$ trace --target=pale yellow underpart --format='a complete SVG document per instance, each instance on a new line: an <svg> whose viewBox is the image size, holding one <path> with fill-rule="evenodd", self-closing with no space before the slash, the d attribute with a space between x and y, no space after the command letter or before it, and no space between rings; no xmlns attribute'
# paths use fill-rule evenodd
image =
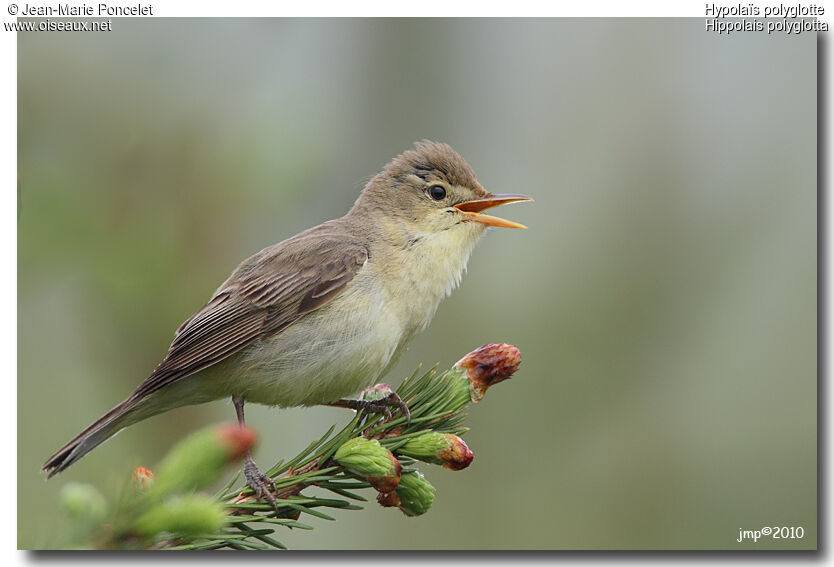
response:
<svg viewBox="0 0 834 567"><path fill-rule="evenodd" d="M390 241L371 250L370 258L341 294L321 308L308 314L274 337L254 344L206 370L167 386L146 400L139 412L151 414L177 407L185 400L191 404L227 397L242 397L245 401L282 407L319 405L353 395L378 381L396 361L414 335L428 326L440 303L460 282L469 257L484 229L483 225L463 221L444 230L420 234L408 233L408 238L392 233ZM416 242L405 247L407 240L417 238Z"/></svg>

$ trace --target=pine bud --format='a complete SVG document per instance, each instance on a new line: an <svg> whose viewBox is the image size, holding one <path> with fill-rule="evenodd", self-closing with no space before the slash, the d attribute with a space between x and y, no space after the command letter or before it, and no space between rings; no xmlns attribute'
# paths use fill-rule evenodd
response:
<svg viewBox="0 0 834 567"><path fill-rule="evenodd" d="M454 367L465 369L470 388L470 398L473 403L480 401L489 387L511 377L521 363L521 357L519 348L505 343L485 345L469 353L456 363Z"/></svg>
<svg viewBox="0 0 834 567"><path fill-rule="evenodd" d="M380 491L377 495L377 501L381 506L386 507L398 507L401 502L399 497L396 491L385 493Z"/></svg>
<svg viewBox="0 0 834 567"><path fill-rule="evenodd" d="M468 467L474 457L472 452L461 438L456 435L436 432L430 432L411 439L396 452L426 462L440 465L452 470L460 470Z"/></svg>
<svg viewBox="0 0 834 567"><path fill-rule="evenodd" d="M151 470L145 467L139 466L134 469L132 477L134 487L140 490L144 490L150 487L153 483L155 474Z"/></svg>
<svg viewBox="0 0 834 567"><path fill-rule="evenodd" d="M87 524L99 524L107 517L108 505L103 495L92 485L81 483L70 483L61 488L59 499L62 511L73 520Z"/></svg>
<svg viewBox="0 0 834 567"><path fill-rule="evenodd" d="M343 444L333 456L334 460L350 471L365 478L374 488L381 492L390 492L396 489L400 480L401 472L401 465L390 451L386 449L376 440L369 440L362 437L356 437Z"/></svg>
<svg viewBox="0 0 834 567"><path fill-rule="evenodd" d="M134 526L138 532L148 537L164 532L176 533L188 536L217 532L225 525L226 516L221 504L207 496L198 494L173 497L154 506L137 519Z"/></svg>
<svg viewBox="0 0 834 567"><path fill-rule="evenodd" d="M398 487L396 493L400 500L399 507L402 512L408 516L415 516L422 515L430 509L433 503L435 495L435 489L424 477L421 472L416 471L403 474Z"/></svg>
<svg viewBox="0 0 834 567"><path fill-rule="evenodd" d="M227 464L239 460L254 444L257 435L253 429L236 425L223 425L218 427L210 427L192 434L174 446L159 466L155 481L150 489L152 493L158 496L174 492L188 491L207 485L217 479Z"/></svg>

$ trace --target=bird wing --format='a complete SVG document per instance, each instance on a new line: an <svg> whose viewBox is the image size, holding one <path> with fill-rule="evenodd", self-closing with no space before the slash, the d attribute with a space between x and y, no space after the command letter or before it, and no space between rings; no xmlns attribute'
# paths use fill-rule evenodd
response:
<svg viewBox="0 0 834 567"><path fill-rule="evenodd" d="M257 340L275 335L292 324L305 314L326 304L341 293L369 258L367 247L358 242L353 242L341 235L331 235L309 231L260 252L242 263L206 304L180 326L165 358L154 371L132 394L133 399L143 397L175 381L204 369L224 359Z"/></svg>

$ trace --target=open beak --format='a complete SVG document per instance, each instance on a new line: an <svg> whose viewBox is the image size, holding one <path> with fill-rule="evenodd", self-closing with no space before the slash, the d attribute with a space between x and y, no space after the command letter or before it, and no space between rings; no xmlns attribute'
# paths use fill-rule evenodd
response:
<svg viewBox="0 0 834 567"><path fill-rule="evenodd" d="M509 203L524 201L533 201L533 199L525 195L513 194L492 194L488 198L475 200L464 202L453 207L466 216L470 220L489 226L524 229L528 227L518 223L481 213L481 211Z"/></svg>

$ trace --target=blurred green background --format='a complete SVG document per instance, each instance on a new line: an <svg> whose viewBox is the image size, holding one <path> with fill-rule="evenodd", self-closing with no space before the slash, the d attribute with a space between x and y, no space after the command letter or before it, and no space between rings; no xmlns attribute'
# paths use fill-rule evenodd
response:
<svg viewBox="0 0 834 567"><path fill-rule="evenodd" d="M481 343L504 341L521 347L522 369L470 412L468 442L477 458L465 472L429 469L438 497L428 516L413 519L371 503L364 512L336 512L338 523L312 519L317 530L279 533L291 548L411 549L815 548L817 531L816 378L816 36L705 33L703 19L551 20L365 20L115 19L111 33L18 33L19 221L18 244L18 546L44 548L65 525L56 512L56 494L67 481L92 482L114 496L137 464L152 466L175 441L204 424L234 420L233 407L223 402L175 411L131 427L46 485L38 468L55 449L129 393L162 358L177 326L206 300L239 261L263 247L347 211L363 185L388 160L422 137L448 142L470 162L486 189L531 194L537 202L507 209L503 215L531 226L528 231L492 230L474 253L462 285L441 307L430 329L418 338L387 380L396 384L420 362L450 364ZM264 466L295 453L348 413L332 408L277 410L250 405L247 418L263 435L255 458ZM804 526L805 539L737 543L738 531L767 525Z"/></svg>

